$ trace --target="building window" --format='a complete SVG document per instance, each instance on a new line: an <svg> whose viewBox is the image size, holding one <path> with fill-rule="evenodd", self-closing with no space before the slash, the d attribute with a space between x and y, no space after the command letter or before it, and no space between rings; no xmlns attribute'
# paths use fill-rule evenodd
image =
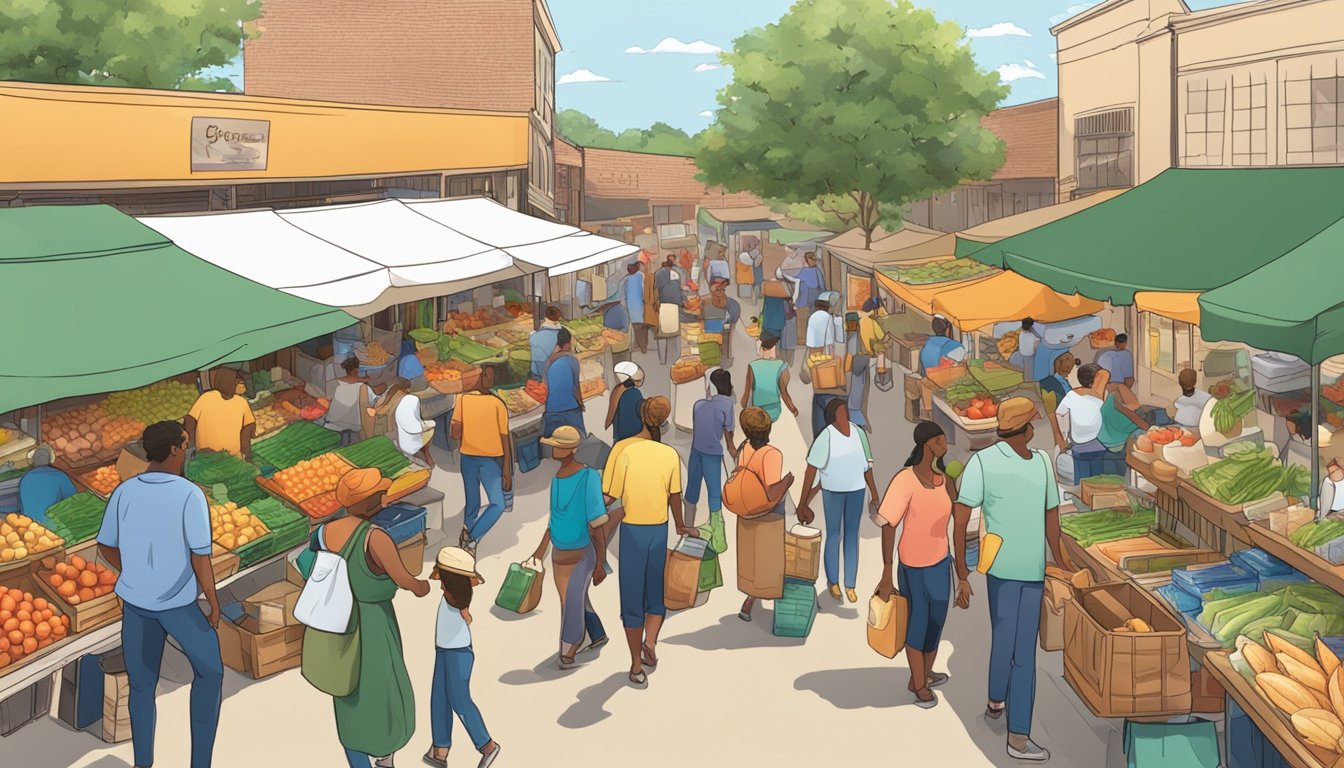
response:
<svg viewBox="0 0 1344 768"><path fill-rule="evenodd" d="M1233 166L1264 166L1268 164L1267 140L1267 83L1262 79L1259 83L1249 81L1245 84L1233 83L1232 162Z"/></svg>
<svg viewBox="0 0 1344 768"><path fill-rule="evenodd" d="M672 224L684 222L683 206L654 206L653 211L655 225Z"/></svg>
<svg viewBox="0 0 1344 768"><path fill-rule="evenodd" d="M465 178L454 178L449 180L449 197L463 197L470 195L469 179Z"/></svg>
<svg viewBox="0 0 1344 768"><path fill-rule="evenodd" d="M1214 86L1208 81L1202 80L1187 80L1184 141L1185 149L1182 166L1221 166L1224 161L1224 115L1226 95L1226 87L1221 84Z"/></svg>
<svg viewBox="0 0 1344 768"><path fill-rule="evenodd" d="M1078 190L1082 191L1133 186L1133 130L1132 109L1127 108L1076 118L1075 123L1075 136Z"/></svg>
<svg viewBox="0 0 1344 768"><path fill-rule="evenodd" d="M1340 109L1344 96L1344 77L1314 75L1306 79L1285 81L1285 94L1286 162L1291 165L1302 164L1330 164L1344 162L1344 109Z"/></svg>

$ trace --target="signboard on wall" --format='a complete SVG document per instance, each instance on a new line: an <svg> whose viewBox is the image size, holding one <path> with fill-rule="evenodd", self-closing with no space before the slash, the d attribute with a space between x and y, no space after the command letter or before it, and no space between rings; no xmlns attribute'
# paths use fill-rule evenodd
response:
<svg viewBox="0 0 1344 768"><path fill-rule="evenodd" d="M191 171L266 171L269 139L270 121L207 117L193 117L191 125Z"/></svg>
<svg viewBox="0 0 1344 768"><path fill-rule="evenodd" d="M872 287L873 277L866 275L850 273L846 275L847 280L846 291L846 311L856 311L861 310L862 306L872 295Z"/></svg>

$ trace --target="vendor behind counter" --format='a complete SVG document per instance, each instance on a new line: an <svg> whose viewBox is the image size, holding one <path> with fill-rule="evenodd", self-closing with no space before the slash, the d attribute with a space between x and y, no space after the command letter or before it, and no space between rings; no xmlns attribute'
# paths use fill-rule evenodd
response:
<svg viewBox="0 0 1344 768"><path fill-rule="evenodd" d="M54 450L45 443L35 448L29 457L33 467L20 478L18 489L20 502L20 512L44 527L49 527L49 520L46 514L48 509L61 501L75 495L77 490L71 479L65 472L52 466L55 456Z"/></svg>

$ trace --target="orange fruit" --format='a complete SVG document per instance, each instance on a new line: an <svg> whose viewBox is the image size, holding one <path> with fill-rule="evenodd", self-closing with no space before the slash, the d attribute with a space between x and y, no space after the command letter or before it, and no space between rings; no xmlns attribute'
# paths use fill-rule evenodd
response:
<svg viewBox="0 0 1344 768"><path fill-rule="evenodd" d="M38 597L33 602L34 610L41 611L47 610L49 607L49 603L43 598Z"/></svg>
<svg viewBox="0 0 1344 768"><path fill-rule="evenodd" d="M16 617L11 617L5 621L3 625L3 631L10 632L17 630L19 628L20 620Z"/></svg>
<svg viewBox="0 0 1344 768"><path fill-rule="evenodd" d="M52 587L59 588L64 582L64 577L59 574L54 574L49 577L48 582Z"/></svg>
<svg viewBox="0 0 1344 768"><path fill-rule="evenodd" d="M115 584L117 580L117 576L112 570L104 569L99 575L99 582L104 585L110 586Z"/></svg>
<svg viewBox="0 0 1344 768"><path fill-rule="evenodd" d="M86 587L80 589L78 595L82 603L94 599L94 594L91 588Z"/></svg>
<svg viewBox="0 0 1344 768"><path fill-rule="evenodd" d="M36 637L26 637L23 641L23 652L26 654L30 654L36 651L38 643Z"/></svg>
<svg viewBox="0 0 1344 768"><path fill-rule="evenodd" d="M61 615L61 621L64 626L68 628L69 624L69 616Z"/></svg>
<svg viewBox="0 0 1344 768"><path fill-rule="evenodd" d="M13 615L21 622L27 621L32 618L30 609L21 609Z"/></svg>
<svg viewBox="0 0 1344 768"><path fill-rule="evenodd" d="M58 588L58 593L67 598L75 595L77 591L77 586L75 582L71 581L64 581Z"/></svg>
<svg viewBox="0 0 1344 768"><path fill-rule="evenodd" d="M0 597L0 610L13 611L17 609L17 602L11 597L7 595Z"/></svg>
<svg viewBox="0 0 1344 768"><path fill-rule="evenodd" d="M0 636L0 656L7 654L10 648L10 642L7 636Z"/></svg>
<svg viewBox="0 0 1344 768"><path fill-rule="evenodd" d="M71 606L75 606L79 605L82 601L78 594L72 594L67 597L67 601Z"/></svg>
<svg viewBox="0 0 1344 768"><path fill-rule="evenodd" d="M12 647L13 646L19 646L23 643L24 635L17 628L8 633L8 639Z"/></svg>
<svg viewBox="0 0 1344 768"><path fill-rule="evenodd" d="M19 628L19 632L26 636L30 636L34 633L35 627L34 623L28 619L20 622Z"/></svg>
<svg viewBox="0 0 1344 768"><path fill-rule="evenodd" d="M10 664L10 657L6 654L0 654L0 669L2 669Z"/></svg>
<svg viewBox="0 0 1344 768"><path fill-rule="evenodd" d="M67 632L65 626L61 624L57 624L52 627L52 633L53 637L58 639L66 636Z"/></svg>
<svg viewBox="0 0 1344 768"><path fill-rule="evenodd" d="M50 637L51 633L51 627L47 622L43 621L35 626L35 636L40 640Z"/></svg>
<svg viewBox="0 0 1344 768"><path fill-rule="evenodd" d="M85 569L78 578L78 582L81 587L94 587L98 582L98 576L91 571Z"/></svg>
<svg viewBox="0 0 1344 768"><path fill-rule="evenodd" d="M85 569L88 563L83 557L76 555L70 558L70 565L77 570L82 571Z"/></svg>

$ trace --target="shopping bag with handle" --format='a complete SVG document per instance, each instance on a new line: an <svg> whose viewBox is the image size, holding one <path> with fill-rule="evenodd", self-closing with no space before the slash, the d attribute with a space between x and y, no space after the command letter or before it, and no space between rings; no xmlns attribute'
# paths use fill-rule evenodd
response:
<svg viewBox="0 0 1344 768"><path fill-rule="evenodd" d="M908 600L898 592L894 592L885 602L876 594L870 598L867 626L867 640L870 647L879 654L889 659L893 658L904 649L908 622Z"/></svg>
<svg viewBox="0 0 1344 768"><path fill-rule="evenodd" d="M529 559L521 563L511 563L508 572L503 580L495 602L498 607L521 615L528 613L535 609L540 601L544 577L544 566L536 559Z"/></svg>

